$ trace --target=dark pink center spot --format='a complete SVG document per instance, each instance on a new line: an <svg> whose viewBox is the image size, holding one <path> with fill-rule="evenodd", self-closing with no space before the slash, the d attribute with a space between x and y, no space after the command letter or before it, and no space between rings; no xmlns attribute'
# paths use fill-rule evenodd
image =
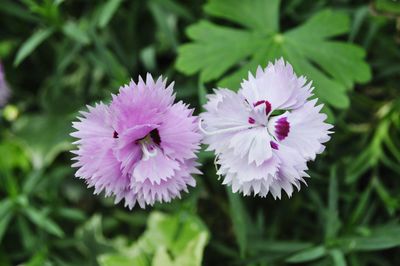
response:
<svg viewBox="0 0 400 266"><path fill-rule="evenodd" d="M273 149L278 150L279 148L278 149L278 144L276 142L272 141L270 141L270 144Z"/></svg>
<svg viewBox="0 0 400 266"><path fill-rule="evenodd" d="M287 117L283 117L279 119L278 120L275 125L275 132L276 136L280 141L284 139L288 136L290 129L290 125L288 121L287 122Z"/></svg>
<svg viewBox="0 0 400 266"><path fill-rule="evenodd" d="M259 106L260 105L265 104L265 112L267 116L271 111L271 107L272 109L270 102L265 100L261 100L256 102L252 105L255 107Z"/></svg>
<svg viewBox="0 0 400 266"><path fill-rule="evenodd" d="M260 105L265 103L265 101L263 100L261 100L256 102L252 105L255 107L259 106Z"/></svg>
<svg viewBox="0 0 400 266"><path fill-rule="evenodd" d="M255 119L251 117L248 118L248 123L253 124L255 123Z"/></svg>
<svg viewBox="0 0 400 266"><path fill-rule="evenodd" d="M270 105L269 101L265 101L265 106L266 110L265 111L267 116L271 111L271 103Z"/></svg>
<svg viewBox="0 0 400 266"><path fill-rule="evenodd" d="M113 138L118 138L118 134L115 130L113 133Z"/></svg>

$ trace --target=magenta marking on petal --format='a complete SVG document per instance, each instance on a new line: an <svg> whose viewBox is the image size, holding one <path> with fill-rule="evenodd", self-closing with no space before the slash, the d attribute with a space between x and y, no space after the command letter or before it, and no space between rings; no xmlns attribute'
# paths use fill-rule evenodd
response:
<svg viewBox="0 0 400 266"><path fill-rule="evenodd" d="M255 123L255 119L251 117L248 118L248 123L253 124Z"/></svg>
<svg viewBox="0 0 400 266"><path fill-rule="evenodd" d="M119 137L117 132L115 130L113 133L113 138L118 138Z"/></svg>
<svg viewBox="0 0 400 266"><path fill-rule="evenodd" d="M279 140L281 141L285 139L288 135L290 131L290 125L288 121L287 122L287 117L281 117L276 123L275 128L275 132L278 139Z"/></svg>
<svg viewBox="0 0 400 266"><path fill-rule="evenodd" d="M266 110L265 111L267 116L269 113L270 113L272 108L270 102L269 101L265 101Z"/></svg>
<svg viewBox="0 0 400 266"><path fill-rule="evenodd" d="M277 143L273 141L270 141L270 144L273 149L278 150L279 148Z"/></svg>
<svg viewBox="0 0 400 266"><path fill-rule="evenodd" d="M263 100L261 100L256 102L252 105L255 107L256 107L266 102Z"/></svg>
<svg viewBox="0 0 400 266"><path fill-rule="evenodd" d="M267 116L271 111L272 108L270 102L265 100L260 100L256 102L252 105L255 107L256 107L262 104L265 104L265 112Z"/></svg>

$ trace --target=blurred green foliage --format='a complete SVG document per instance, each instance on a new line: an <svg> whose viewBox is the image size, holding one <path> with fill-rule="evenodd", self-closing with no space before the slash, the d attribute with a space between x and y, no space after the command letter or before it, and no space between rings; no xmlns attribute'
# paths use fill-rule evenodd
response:
<svg viewBox="0 0 400 266"><path fill-rule="evenodd" d="M188 1L170 0L98 0L94 1L32 0L0 0L0 55L12 93L11 103L1 110L0 135L0 265L153 265L260 265L400 265L400 34L399 1L385 0L252 0L192 0ZM293 64L297 72L313 79L317 96L328 106L325 110L335 122L335 133L324 154L311 164L308 185L290 199L282 199L243 197L222 186L215 173L212 153L200 152L204 175L196 177L198 185L181 199L146 210L136 209L130 211L101 196L94 196L81 180L77 180L71 167L71 122L85 105L110 100L110 95L131 78L150 72L176 81L177 98L188 102L199 112L207 94L215 86L228 86L235 90L247 72L278 57L283 57Z"/></svg>
<svg viewBox="0 0 400 266"><path fill-rule="evenodd" d="M240 62L241 66L238 71L225 77L217 84L222 87L238 88L242 79L250 71L254 73L257 67L282 56L293 65L298 74L304 75L311 79L316 87L315 92L316 96L329 105L339 108L346 108L350 104L345 90L353 87L354 81L365 82L369 80L371 76L369 66L363 60L366 52L354 44L328 40L326 39L348 32L350 25L349 16L337 11L325 10L318 12L301 25L284 33L280 33L279 26L279 0L268 1L264 0L235 0L216 0L209 1L204 10L211 15L229 20L248 28L244 30L214 24L207 21L202 21L188 28L188 36L195 42L181 46L177 63L177 68L184 73L191 74L200 71L200 81L205 82L218 78L233 66ZM251 59L247 60L250 55Z"/></svg>

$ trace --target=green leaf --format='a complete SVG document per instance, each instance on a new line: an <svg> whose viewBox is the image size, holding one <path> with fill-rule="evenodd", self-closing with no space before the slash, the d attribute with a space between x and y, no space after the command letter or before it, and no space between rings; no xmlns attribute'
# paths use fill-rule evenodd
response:
<svg viewBox="0 0 400 266"><path fill-rule="evenodd" d="M287 253L292 253L300 251L311 247L313 245L310 243L305 242L283 241L262 241L254 240L250 242L249 243L249 249L258 251L262 252Z"/></svg>
<svg viewBox="0 0 400 266"><path fill-rule="evenodd" d="M400 5L398 1L394 0L375 0L374 3L375 7L379 12L390 13L394 14L395 15L399 15L400 13Z"/></svg>
<svg viewBox="0 0 400 266"><path fill-rule="evenodd" d="M123 1L124 0L108 0L107 3L106 3L102 6L101 11L99 15L98 26L101 28L105 28L108 24L119 7Z"/></svg>
<svg viewBox="0 0 400 266"><path fill-rule="evenodd" d="M179 49L179 56L176 65L179 70L186 74L193 74L200 71L200 77L201 81L208 81L219 77L239 61L244 59L252 54L257 45L260 41L251 32L219 26L206 21L200 21L200 22L188 28L187 33L190 38L198 42L183 45Z"/></svg>
<svg viewBox="0 0 400 266"><path fill-rule="evenodd" d="M343 13L337 12L330 10L324 10L315 14L311 18L301 25L293 29L288 31L287 35L294 39L298 39L304 41L321 41L327 38L332 37L343 34L348 32L349 28L349 17Z"/></svg>
<svg viewBox="0 0 400 266"><path fill-rule="evenodd" d="M114 251L112 244L103 236L102 227L102 218L99 214L94 214L90 219L77 229L75 234L77 239L76 244L79 250L93 261L92 265L96 265L96 260L100 260L99 259L98 255ZM119 264L104 264L107 265L117 265ZM106 263L109 261L106 258Z"/></svg>
<svg viewBox="0 0 400 266"><path fill-rule="evenodd" d="M9 141L5 140L0 143L0 154L7 154L7 156L2 157L0 161L0 168L4 171L6 171L11 170L15 168L19 168L23 170L27 170L29 167L29 158L23 149L21 149L20 145L14 141Z"/></svg>
<svg viewBox="0 0 400 266"><path fill-rule="evenodd" d="M187 213L181 213L174 215L167 215L157 212L152 212L148 220L147 228L144 234L134 243L130 246L121 246L117 248L118 254L106 254L102 255L97 259L102 266L114 265L118 266L131 265L139 265L143 266L158 265L171 265L178 266L182 265L193 266L200 266L202 261L202 256L204 248L208 240L208 232L202 223L197 217Z"/></svg>
<svg viewBox="0 0 400 266"><path fill-rule="evenodd" d="M368 186L357 200L357 204L355 208L353 209L349 222L350 225L354 225L358 223L365 214L369 204L368 204L370 199L372 188L373 186L371 181Z"/></svg>
<svg viewBox="0 0 400 266"><path fill-rule="evenodd" d="M38 266L49 265L46 263L47 257L47 252L43 250L39 252L38 252L27 262L22 265L25 266Z"/></svg>
<svg viewBox="0 0 400 266"><path fill-rule="evenodd" d="M280 0L267 0L269 1L261 0L211 0L203 7L207 13L211 15L233 21L245 27L267 33L279 31L279 10Z"/></svg>
<svg viewBox="0 0 400 266"><path fill-rule="evenodd" d="M346 266L347 264L343 252L337 249L335 249L330 251L330 254L333 260L335 266Z"/></svg>
<svg viewBox="0 0 400 266"><path fill-rule="evenodd" d="M173 261L169 255L167 249L164 247L159 247L156 252L155 254L151 265L154 266L162 266L160 265L167 266L174 266L174 262ZM184 265L183 263L182 265Z"/></svg>
<svg viewBox="0 0 400 266"><path fill-rule="evenodd" d="M240 24L243 28L223 27L207 21L201 21L189 27L186 33L192 42L180 46L176 67L180 71L188 75L199 73L201 82L217 80L219 86L234 89L238 88L242 79L247 77L248 70L254 73L258 65L264 66L267 62L282 57L292 64L298 75L304 75L314 82L316 96L329 105L338 108L346 108L350 105L347 90L352 88L355 82L363 83L369 81L371 77L371 71L369 65L364 61L365 51L356 45L332 40L334 37L348 33L349 29L349 18L345 13L329 10L324 10L317 13L301 25L283 33L279 32L279 0L272 0L243 1L239 0L209 0L205 7L205 11L211 15Z"/></svg>
<svg viewBox="0 0 400 266"><path fill-rule="evenodd" d="M47 28L45 29L40 29L38 30L29 37L22 45L18 51L16 57L14 61L14 66L17 66L27 57L44 41L51 36L54 31L53 28Z"/></svg>
<svg viewBox="0 0 400 266"><path fill-rule="evenodd" d="M374 155L372 147L368 147L362 151L358 154L356 158L352 158L352 160L350 164L349 165L348 169L346 169L347 174L346 177L346 182L349 183L353 183L375 163L375 160L376 156Z"/></svg>
<svg viewBox="0 0 400 266"><path fill-rule="evenodd" d="M173 0L151 0L154 2L164 9L169 11L174 14L187 20L193 20L193 15L192 15L190 10L183 4L185 3L179 3Z"/></svg>
<svg viewBox="0 0 400 266"><path fill-rule="evenodd" d="M90 43L90 39L87 33L82 29L80 25L73 21L67 21L63 26L62 30L64 34L73 40L74 40L82 44L86 45Z"/></svg>
<svg viewBox="0 0 400 266"><path fill-rule="evenodd" d="M207 90L203 83L199 80L198 85L198 92L197 94L199 99L199 103L202 107L206 102L207 100L206 96L207 94Z"/></svg>
<svg viewBox="0 0 400 266"><path fill-rule="evenodd" d="M182 251L174 261L174 265L177 266L183 265L190 266L202 266L203 251L208 241L208 233L204 231L199 234L189 241L185 247ZM164 265L162 264L157 264L160 265Z"/></svg>
<svg viewBox="0 0 400 266"><path fill-rule="evenodd" d="M335 165L331 167L331 172L329 185L328 202L328 206L326 216L326 226L325 239L327 240L334 239L336 236L341 224L339 217L338 208L338 197L339 193L338 189L337 172L337 166Z"/></svg>
<svg viewBox="0 0 400 266"><path fill-rule="evenodd" d="M42 212L41 212L30 207L24 209L25 214L26 214L30 221L45 231L58 237L63 237L64 233L60 227L53 221Z"/></svg>
<svg viewBox="0 0 400 266"><path fill-rule="evenodd" d="M105 254L107 255L103 255L98 258L98 261L101 266L130 266L134 265L141 266L151 266L146 258L146 257L139 256L135 257L130 257L122 255L116 254Z"/></svg>
<svg viewBox="0 0 400 266"><path fill-rule="evenodd" d="M22 190L25 195L29 195L32 194L37 187L38 183L39 183L43 176L43 171L41 170L33 170L33 171L29 173L29 174L26 178L26 180L23 186L23 188Z"/></svg>
<svg viewBox="0 0 400 266"><path fill-rule="evenodd" d="M367 236L358 236L343 238L338 241L338 246L343 250L347 252L350 251L369 251L387 249L395 247L400 246L400 225L389 225L378 228L373 229L369 231Z"/></svg>
<svg viewBox="0 0 400 266"><path fill-rule="evenodd" d="M398 207L398 202L397 198L392 197L389 192L388 190L378 177L374 177L372 181L372 184L379 197L384 203L384 205L390 214L394 214Z"/></svg>
<svg viewBox="0 0 400 266"><path fill-rule="evenodd" d="M64 116L41 114L43 115L30 115L22 116L15 124L15 128L16 134L26 147L30 155L34 167L37 169L44 167L50 164L60 152L68 150L72 147L69 135L72 130L71 121L68 116Z"/></svg>
<svg viewBox="0 0 400 266"><path fill-rule="evenodd" d="M0 202L0 244L5 233L9 223L11 220L13 215L12 208L12 203L10 199L5 199Z"/></svg>
<svg viewBox="0 0 400 266"><path fill-rule="evenodd" d="M248 216L243 205L241 196L237 193L233 193L230 187L226 189L227 191L230 207L230 213L237 242L239 246L241 257L244 257L246 252L248 243L247 242L247 230L246 217Z"/></svg>
<svg viewBox="0 0 400 266"><path fill-rule="evenodd" d="M324 246L316 246L318 247L313 247L297 253L289 257L286 261L286 262L291 263L297 263L306 262L318 259L326 255L326 251L327 252Z"/></svg>
<svg viewBox="0 0 400 266"><path fill-rule="evenodd" d="M16 18L24 20L30 22L37 22L38 19L28 10L24 8L19 4L21 3L11 0L3 0L0 6L0 12L2 12L7 14L11 16L15 16Z"/></svg>
<svg viewBox="0 0 400 266"><path fill-rule="evenodd" d="M150 0L151 1L147 1L148 7L154 19L157 24L157 29L158 33L157 36L160 40L158 42L162 48L167 49L173 48L175 50L177 46L177 40L176 25L171 23L171 14L164 9L159 3L158 1L154 1Z"/></svg>
<svg viewBox="0 0 400 266"><path fill-rule="evenodd" d="M156 50L154 46L149 46L141 50L140 54L140 58L143 64L147 70L151 71L155 70L157 65L156 58Z"/></svg>

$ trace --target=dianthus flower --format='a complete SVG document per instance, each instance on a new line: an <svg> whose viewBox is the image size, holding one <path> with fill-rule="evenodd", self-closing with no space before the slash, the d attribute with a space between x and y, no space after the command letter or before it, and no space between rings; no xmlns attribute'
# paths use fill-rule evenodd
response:
<svg viewBox="0 0 400 266"><path fill-rule="evenodd" d="M187 186L195 186L195 180L191 174L199 174L196 161L201 135L198 131L198 122L191 109L182 102L174 103L173 84L166 86L166 81L160 78L156 81L148 74L145 82L139 77L138 84L132 81L127 85L121 88L118 94L113 96L112 102L108 105L101 103L92 107L88 105L88 112L81 112L82 116L77 118L81 121L74 122L73 126L77 131L70 135L76 138L77 150L72 152L76 154L74 166L79 168L75 175L85 180L89 187L95 187L95 194L105 191L106 196L115 196L115 203L123 200L130 209L137 203L143 208L147 205L152 205L156 202L170 202L173 198L180 197L181 191L187 191Z"/></svg>
<svg viewBox="0 0 400 266"><path fill-rule="evenodd" d="M3 107L8 101L10 95L10 91L6 82L4 73L2 65L0 61L0 107Z"/></svg>
<svg viewBox="0 0 400 266"><path fill-rule="evenodd" d="M307 172L307 161L315 159L316 155L323 152L325 148L323 144L329 140L331 125L324 122L327 116L320 112L322 105L317 105L317 99L308 100L312 95L313 88L303 76L297 77L290 64L281 59L269 64L265 69L258 68L255 77L250 72L248 79L241 82L241 87L237 93L227 89L216 89L213 94L208 96L208 101L205 105L206 112L201 115L200 127L205 135L204 142L209 145L208 149L216 151L216 162L220 167L217 173L223 177L223 184L232 186L233 193L238 191L246 195L254 194L265 197L270 191L274 198L280 198L282 188L290 198L292 194L294 185L299 191L301 182L305 182L304 177L308 177Z"/></svg>

